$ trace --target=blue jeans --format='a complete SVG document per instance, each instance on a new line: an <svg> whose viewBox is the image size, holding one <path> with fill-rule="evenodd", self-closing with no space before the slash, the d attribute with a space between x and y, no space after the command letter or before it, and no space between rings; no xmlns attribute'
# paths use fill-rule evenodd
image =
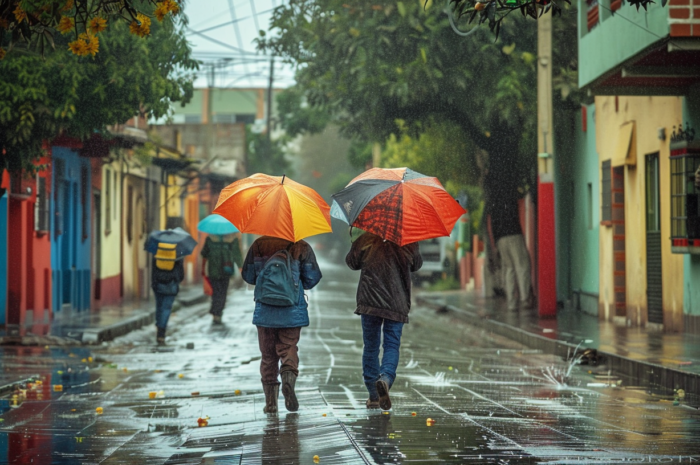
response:
<svg viewBox="0 0 700 465"><path fill-rule="evenodd" d="M399 352L403 323L378 317L363 314L361 317L364 347L362 359L363 363L363 378L371 400L379 399L375 384L380 378L387 382L390 388L394 381L399 360ZM380 364L379 356L380 350L380 344L383 348L383 356Z"/></svg>
<svg viewBox="0 0 700 465"><path fill-rule="evenodd" d="M166 329L176 295L165 295L158 293L154 293L156 302L156 326L159 328Z"/></svg>

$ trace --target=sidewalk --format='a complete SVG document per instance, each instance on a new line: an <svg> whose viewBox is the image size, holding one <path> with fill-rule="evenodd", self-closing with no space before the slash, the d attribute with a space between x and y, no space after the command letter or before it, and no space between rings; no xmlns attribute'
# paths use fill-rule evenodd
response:
<svg viewBox="0 0 700 465"><path fill-rule="evenodd" d="M63 345L81 343L93 344L108 341L137 329L155 322L155 305L153 295L149 300L125 304L118 306L107 306L93 312L73 312L59 316L51 322L48 335L31 334L31 326L23 331L10 328L0 338L0 345ZM182 285L172 309L174 313L183 306L191 306L205 301L209 298L204 295L201 284Z"/></svg>
<svg viewBox="0 0 700 465"><path fill-rule="evenodd" d="M628 382L667 391L681 388L688 392L700 392L700 336L683 333L666 333L641 327L628 327L600 320L595 316L573 311L558 311L556 319L539 319L536 309L507 311L504 299L479 297L476 292L451 291L447 292L419 292L416 297L418 302L440 310L453 312L472 324L540 350L566 358L576 347L597 349L597 355L604 357L600 362L617 374L628 377Z"/></svg>

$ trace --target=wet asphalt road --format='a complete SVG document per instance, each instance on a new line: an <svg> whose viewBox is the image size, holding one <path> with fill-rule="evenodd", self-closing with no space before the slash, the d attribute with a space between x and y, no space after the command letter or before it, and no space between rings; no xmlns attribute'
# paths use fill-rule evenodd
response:
<svg viewBox="0 0 700 465"><path fill-rule="evenodd" d="M394 407L390 412L365 409L366 394L361 375L361 333L359 317L353 314L357 274L322 261L325 278L316 290L309 291L311 326L303 330L300 344L301 374L297 383L300 411L287 414L280 394L281 414L272 417L262 413L264 399L259 380L259 357L256 332L252 323L252 289L232 290L222 326L212 326L205 304L182 310L171 317L167 348L156 348L154 327L144 328L99 347L43 348L3 348L2 368L44 381L28 389L27 398L18 408L5 408L0 421L0 463L200 464L313 463L317 455L321 464L408 463L700 463L700 413L681 402L648 394L644 389L617 383L614 373L589 373L589 367L573 366L567 384L561 383L570 367L566 362L475 329L455 316L416 306L411 313L411 323L405 327L399 372L391 393ZM198 427L198 418L208 417L208 427Z"/></svg>

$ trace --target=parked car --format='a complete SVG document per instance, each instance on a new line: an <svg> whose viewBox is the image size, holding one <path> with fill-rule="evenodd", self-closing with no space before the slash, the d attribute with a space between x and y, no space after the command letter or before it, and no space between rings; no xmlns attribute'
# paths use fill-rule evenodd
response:
<svg viewBox="0 0 700 465"><path fill-rule="evenodd" d="M448 276L452 273L453 263L452 257L453 253L451 249L452 239L449 237L443 237L431 239L419 242L420 251L423 261L422 269L413 274L415 281L434 281L442 278L444 273Z"/></svg>

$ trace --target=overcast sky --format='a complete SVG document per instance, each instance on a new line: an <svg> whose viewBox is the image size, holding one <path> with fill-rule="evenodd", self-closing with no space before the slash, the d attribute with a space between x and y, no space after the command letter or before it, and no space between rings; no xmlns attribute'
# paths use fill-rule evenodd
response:
<svg viewBox="0 0 700 465"><path fill-rule="evenodd" d="M206 64L200 68L200 76L195 83L196 87L207 87L209 83L206 73L215 68L215 87L267 87L270 70L270 58L257 52L254 42L260 29L267 31L272 10L286 0L190 0L186 3L185 10L189 20L188 38L193 48L194 57ZM274 72L274 87L287 87L293 84L293 71L289 66L285 66L277 60Z"/></svg>

